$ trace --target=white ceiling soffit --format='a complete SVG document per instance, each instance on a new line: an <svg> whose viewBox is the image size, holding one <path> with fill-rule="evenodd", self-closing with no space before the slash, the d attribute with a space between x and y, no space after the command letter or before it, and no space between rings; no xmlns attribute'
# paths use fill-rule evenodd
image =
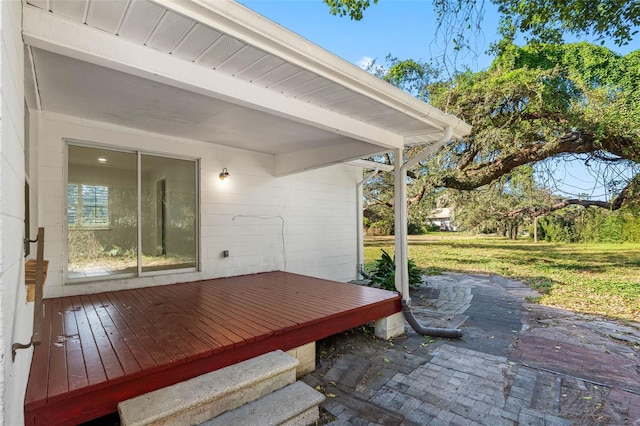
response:
<svg viewBox="0 0 640 426"><path fill-rule="evenodd" d="M129 74L35 48L31 48L33 61L38 71L39 94L43 110L140 129L156 133L230 146L243 149L273 154L312 149L318 145L327 146L341 145L350 140L341 135L224 101Z"/></svg>
<svg viewBox="0 0 640 426"><path fill-rule="evenodd" d="M48 51L120 72L117 78L139 77L179 89L194 94L194 99L212 107L210 117L204 117L205 126L181 136L213 141L210 132L206 137L196 135L207 131L212 117L228 107L243 112L235 117L260 121L276 115L275 122L291 136L283 139L276 133L273 138L283 141L277 147L267 143L246 142L249 146L238 145L238 140L225 142L242 148L288 155L275 163L284 164L296 159L295 150L306 156L313 152L324 152L317 156L332 162L356 158L408 144L435 142L441 135L445 126L452 126L455 138L467 134L471 128L462 121L408 95L242 6L232 1L168 0L153 2L145 0L79 0L75 1L27 0L24 13L24 38L26 43L43 50L33 55L40 91L54 90L41 85L47 80L45 64L61 60L46 56ZM325 152L326 147L348 144L342 155L352 153L353 157L337 159ZM154 132L152 121L140 117L139 123L128 123L133 127L141 127ZM82 63L59 64L82 74ZM43 108L57 100L41 93ZM133 119L124 108L112 114ZM195 118L186 117L184 124L192 126ZM311 161L307 168L322 166ZM296 136L301 134L301 139L296 146ZM278 174L291 173L283 168ZM170 117L176 111L164 111ZM158 127L160 133L172 134ZM199 99L198 94L210 100Z"/></svg>

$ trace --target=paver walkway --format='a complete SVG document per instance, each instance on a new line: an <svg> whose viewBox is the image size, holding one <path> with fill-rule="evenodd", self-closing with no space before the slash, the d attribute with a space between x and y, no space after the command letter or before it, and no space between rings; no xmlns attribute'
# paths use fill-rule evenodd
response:
<svg viewBox="0 0 640 426"><path fill-rule="evenodd" d="M307 383L323 390L328 397L322 408L336 418L330 424L335 426L396 425L640 425L640 324L624 324L529 303L526 297L538 295L520 283L497 276L447 274L428 278L428 284L414 295L414 312L424 325L443 327L463 327L464 339L450 340L419 336L407 325L407 335L392 342L381 342L359 335L341 336L319 348L320 363L318 370L304 378ZM352 345L353 339L361 339L358 345Z"/></svg>

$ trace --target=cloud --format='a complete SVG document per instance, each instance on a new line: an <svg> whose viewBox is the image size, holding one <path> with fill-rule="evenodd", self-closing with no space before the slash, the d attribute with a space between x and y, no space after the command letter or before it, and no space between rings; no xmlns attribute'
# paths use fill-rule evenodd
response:
<svg viewBox="0 0 640 426"><path fill-rule="evenodd" d="M363 56L358 62L357 60L357 65L361 68L365 70L368 70L374 62L375 60L372 58L368 56Z"/></svg>
<svg viewBox="0 0 640 426"><path fill-rule="evenodd" d="M367 71L372 74L380 76L385 74L388 70L387 68L377 63L376 59L372 58L368 56L363 56L360 60L355 63L362 69Z"/></svg>

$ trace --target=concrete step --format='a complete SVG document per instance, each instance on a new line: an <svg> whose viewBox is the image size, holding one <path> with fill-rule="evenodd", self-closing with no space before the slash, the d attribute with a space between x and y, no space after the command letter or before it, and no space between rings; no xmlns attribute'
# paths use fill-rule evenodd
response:
<svg viewBox="0 0 640 426"><path fill-rule="evenodd" d="M268 395L205 422L200 426L274 426L278 425L295 426L305 426L313 424L319 419L319 406L325 399L324 395L302 382L298 381Z"/></svg>
<svg viewBox="0 0 640 426"><path fill-rule="evenodd" d="M299 363L298 359L278 350L237 364L124 401L118 404L121 426L135 426L161 423L165 425L177 425L198 424L253 401L295 382L296 378L296 367Z"/></svg>

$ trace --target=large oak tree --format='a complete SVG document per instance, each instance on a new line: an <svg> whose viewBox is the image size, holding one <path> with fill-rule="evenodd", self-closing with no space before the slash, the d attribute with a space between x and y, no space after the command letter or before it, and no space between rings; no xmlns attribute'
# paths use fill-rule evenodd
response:
<svg viewBox="0 0 640 426"><path fill-rule="evenodd" d="M597 205L617 209L624 204L637 199L640 186L640 175L635 173L640 160L640 50L625 56L620 56L603 47L583 43L560 45L535 45L524 47L509 46L495 61L489 71L460 74L448 81L432 85L429 90L431 103L473 124L472 134L447 145L432 161L431 185L469 191L491 183L521 166L559 158L582 158L585 168L600 163L623 168L626 172L602 178L619 189L607 203L587 200L563 200L565 204Z"/></svg>
<svg viewBox="0 0 640 426"><path fill-rule="evenodd" d="M444 81L432 82L433 69L414 61L401 61L391 58L382 77L397 85L410 84L410 89L436 106L463 119L474 127L469 137L450 142L427 162L421 164L411 173L410 206L417 206L425 195L439 188L463 191L490 191L486 195L474 194L456 199L483 199L510 188L509 182L521 169L547 163L578 159L585 169L599 169L598 180L608 186L609 198L563 197L550 195L558 188L534 188L527 198L518 199L518 203L503 203L491 212L495 217L510 220L519 215L534 217L571 205L593 206L615 209L638 202L640 195L640 57L640 50L622 57L603 47L584 43L559 45L506 46L488 70L476 73L464 72ZM381 208L391 206L390 176L374 179L367 193L369 202L367 213L381 215Z"/></svg>

